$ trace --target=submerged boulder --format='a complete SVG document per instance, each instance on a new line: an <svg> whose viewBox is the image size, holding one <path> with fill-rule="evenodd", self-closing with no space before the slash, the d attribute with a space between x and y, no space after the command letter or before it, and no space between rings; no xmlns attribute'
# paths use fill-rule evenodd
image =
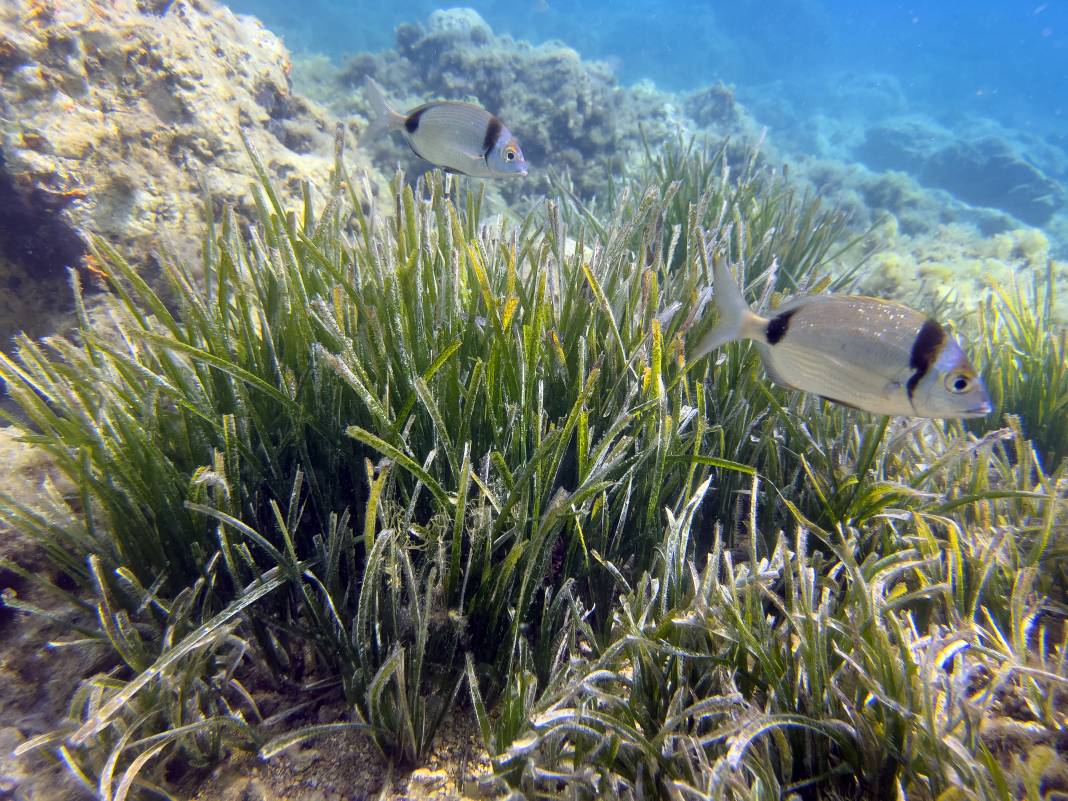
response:
<svg viewBox="0 0 1068 801"><path fill-rule="evenodd" d="M384 87L390 104L403 111L433 99L470 100L499 115L521 143L532 172L525 180L493 182L492 187L510 199L523 192L544 192L547 174L567 174L574 192L586 199L604 193L629 160L642 151L642 135L653 145L675 138L680 130L706 132L713 138L730 136L742 143L757 139L758 129L725 86L718 85L683 102L647 82L621 87L609 63L583 59L574 49L556 41L535 45L493 32L476 11L464 8L434 11L425 24L405 24L397 27L395 49L354 55L330 78L327 65L311 61L298 65L298 83L339 114L359 117L352 126L360 132L373 111L361 92L368 75ZM399 163L415 172L426 167L412 156L399 137L387 137L373 145L378 164Z"/></svg>
<svg viewBox="0 0 1068 801"><path fill-rule="evenodd" d="M290 90L288 54L280 39L251 17L236 15L213 0L62 2L54 0L8 0L0 5L0 195L0 279L13 289L0 309L0 347L5 347L13 330L39 327L33 297L68 299L66 269L83 266L85 231L107 237L136 263L159 249L193 261L203 234L204 194L234 205L247 202L251 166L240 139L241 128L259 151L284 198L296 202L303 179L324 183L333 164L333 120L322 110Z"/></svg>
<svg viewBox="0 0 1068 801"><path fill-rule="evenodd" d="M1068 200L1065 187L1028 157L1025 150L997 134L963 139L948 129L924 117L902 117L868 129L863 142L856 151L860 159L871 168L881 170L900 170L910 173L927 186L944 190L967 204L998 209L1032 225L1044 225Z"/></svg>
<svg viewBox="0 0 1068 801"><path fill-rule="evenodd" d="M686 97L684 108L689 117L702 127L708 128L737 126L743 122L743 112L736 100L733 87L728 86L721 82L716 83L693 92Z"/></svg>
<svg viewBox="0 0 1068 801"><path fill-rule="evenodd" d="M1001 138L987 137L976 141L957 141L937 151L924 164L920 177L923 182L943 188L970 204L999 208L1032 225L1043 225L1068 201L1064 186L1045 174Z"/></svg>
<svg viewBox="0 0 1068 801"><path fill-rule="evenodd" d="M924 116L911 115L894 118L865 130L863 139L856 151L856 155L870 168L880 170L897 170L917 175L931 156L954 141L954 133Z"/></svg>

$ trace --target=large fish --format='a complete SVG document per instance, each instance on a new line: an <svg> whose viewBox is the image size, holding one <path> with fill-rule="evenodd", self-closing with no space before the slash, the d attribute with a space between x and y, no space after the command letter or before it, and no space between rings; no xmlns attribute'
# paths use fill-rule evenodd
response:
<svg viewBox="0 0 1068 801"><path fill-rule="evenodd" d="M467 103L451 101L436 101L419 106L404 114L399 113L389 106L378 84L369 77L366 82L367 94L375 110L376 116L361 136L359 146L388 132L399 131L416 156L448 171L475 177L490 178L527 175L527 164L517 140L498 118L481 107Z"/></svg>
<svg viewBox="0 0 1068 801"><path fill-rule="evenodd" d="M934 320L900 303L862 296L816 295L797 298L778 308L769 320L752 312L725 263L714 259L714 297L721 321L703 338L691 358L698 358L728 342L739 339L754 340L769 375L776 383L818 395L831 401L878 414L934 418L960 418L987 415L992 409L985 387L958 343Z"/></svg>

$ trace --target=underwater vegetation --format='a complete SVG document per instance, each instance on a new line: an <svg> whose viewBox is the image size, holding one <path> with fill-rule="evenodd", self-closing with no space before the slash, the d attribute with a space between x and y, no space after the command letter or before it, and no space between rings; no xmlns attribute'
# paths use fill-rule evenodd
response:
<svg viewBox="0 0 1068 801"><path fill-rule="evenodd" d="M607 214L564 195L520 220L483 217L481 188L432 171L412 187L398 173L388 199L376 199L366 178L347 175L339 147L325 207L285 208L249 143L259 223L244 237L232 210L209 228L198 267L164 260L165 290L156 290L105 240L90 243L109 290L105 319L92 321L71 278L80 325L72 338L19 339L16 356L0 355L0 375L19 411L8 419L69 478L73 491L53 490L36 505L0 497L0 520L36 540L69 583L4 564L55 601L34 607L8 591L8 606L61 620L70 632L60 652L95 653L107 666L74 689L65 725L19 747L51 752L102 799L122 801L206 770L235 748L271 757L314 737L368 736L395 765L419 764L449 717L472 713L495 770L487 791L533 798L1032 797L1068 789L1058 734L1068 722L1068 552L1064 334L1047 328L1044 282L992 292L976 323L962 314L956 331L976 359L999 415L972 421L904 421L854 412L768 383L751 344L732 342L707 359L687 360L686 350L717 322L701 305L717 254L736 264L755 308L769 310L790 295L846 285L863 266L836 269L849 253L843 217L748 159L683 143L649 158L642 172L613 185ZM308 713L325 699L344 699L346 717L325 722Z"/></svg>

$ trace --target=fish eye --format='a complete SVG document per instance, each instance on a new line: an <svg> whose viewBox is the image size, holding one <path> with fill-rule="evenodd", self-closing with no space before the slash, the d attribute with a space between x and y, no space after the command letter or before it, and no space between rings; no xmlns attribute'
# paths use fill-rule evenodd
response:
<svg viewBox="0 0 1068 801"><path fill-rule="evenodd" d="M505 156L506 160L510 161L514 161L517 154L514 148L508 147L505 152Z"/></svg>
<svg viewBox="0 0 1068 801"><path fill-rule="evenodd" d="M959 394L966 392L973 386L973 376L963 373L958 372L948 376L946 380L946 386L951 392Z"/></svg>

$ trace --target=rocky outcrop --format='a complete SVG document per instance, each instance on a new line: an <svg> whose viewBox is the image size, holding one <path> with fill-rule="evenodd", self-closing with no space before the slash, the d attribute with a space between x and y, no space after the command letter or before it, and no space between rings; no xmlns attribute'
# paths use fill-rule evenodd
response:
<svg viewBox="0 0 1068 801"><path fill-rule="evenodd" d="M602 195L631 158L640 153L643 134L653 147L685 131L706 133L713 138L731 135L740 143L757 138L758 130L726 87L718 86L692 97L686 107L675 95L656 90L649 82L623 88L607 63L585 60L573 49L555 41L534 45L495 33L475 11L463 8L434 11L425 25L407 24L397 27L395 49L378 53L356 55L325 81L323 64L310 64L308 90L339 114L359 117L352 125L361 131L372 111L361 91L368 75L384 87L391 103L400 111L434 99L467 99L499 115L520 141L532 171L527 180L495 183L508 199L546 191L546 174L567 175L575 192L585 198ZM399 135L376 142L372 150L378 164L400 163L411 171L426 168L408 152ZM689 110L702 117L699 124L686 114Z"/></svg>
<svg viewBox="0 0 1068 801"><path fill-rule="evenodd" d="M684 109L688 116L701 127L711 129L719 128L729 130L744 125L745 117L743 110L736 101L733 88L720 82L690 93L685 100Z"/></svg>
<svg viewBox="0 0 1068 801"><path fill-rule="evenodd" d="M910 174L896 170L874 171L861 164L844 162L834 159L802 159L790 165L790 175L846 214L854 231L860 233L890 216L896 228L908 236L922 236L935 233L944 225L967 225L974 228L977 236L991 236L1019 227L1019 222L1005 212L991 208L969 206L943 190L926 187Z"/></svg>
<svg viewBox="0 0 1068 801"><path fill-rule="evenodd" d="M900 230L891 218L870 233L871 253L860 277L860 290L865 293L896 298L921 308L934 308L948 304L967 315L991 294L991 285L995 284L1010 292L1015 284L1029 294L1030 275L1044 276L1049 269L1055 288L1052 318L1062 325L1068 322L1068 264L1050 260L1050 242L1043 232L1034 228L1018 228L988 237L979 237L971 226L956 224L939 225L922 234L911 236Z"/></svg>
<svg viewBox="0 0 1068 801"><path fill-rule="evenodd" d="M957 141L935 153L925 164L920 177L926 183L943 188L969 204L999 208L1032 225L1043 225L1068 202L1068 195L1063 185L1049 177L1001 138L989 137L974 141Z"/></svg>
<svg viewBox="0 0 1068 801"><path fill-rule="evenodd" d="M968 204L999 209L1031 225L1043 225L1068 202L1068 193L1063 185L1028 158L1024 150L999 135L985 135L977 138L961 139L948 130L925 118L908 117L896 119L869 129L856 155L873 169L906 171L928 186L944 190Z"/></svg>
<svg viewBox="0 0 1068 801"><path fill-rule="evenodd" d="M956 139L951 131L923 116L913 115L899 117L867 128L862 142L856 150L856 155L870 168L880 170L898 170L916 174L922 171L924 163L938 151L950 145Z"/></svg>
<svg viewBox="0 0 1068 801"><path fill-rule="evenodd" d="M290 91L289 56L280 39L251 17L238 16L212 0L87 0L71 3L54 0L8 0L0 5L0 268L9 291L0 313L0 347L16 328L35 328L34 295L67 298L66 269L83 263L82 234L92 232L109 238L136 263L160 249L194 259L202 235L205 192L218 202L241 206L248 197L250 163L239 138L242 127L259 150L284 197L295 202L302 179L324 183L332 164L333 121L321 108Z"/></svg>

